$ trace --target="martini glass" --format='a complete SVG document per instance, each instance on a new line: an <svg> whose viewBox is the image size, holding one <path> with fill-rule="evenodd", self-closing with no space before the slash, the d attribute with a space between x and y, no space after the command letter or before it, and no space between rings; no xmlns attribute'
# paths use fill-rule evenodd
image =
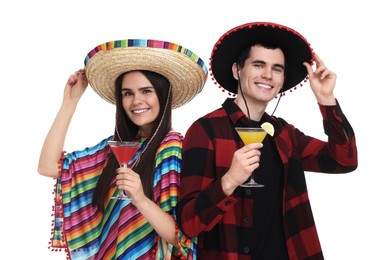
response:
<svg viewBox="0 0 390 260"><path fill-rule="evenodd" d="M121 167L127 168L130 161L134 156L141 144L140 142L115 141L108 141L108 143L117 160ZM120 190L118 196L116 196L110 197L113 199L130 200L130 198L125 194L123 190Z"/></svg>
<svg viewBox="0 0 390 260"><path fill-rule="evenodd" d="M263 128L243 127L235 127L235 129L243 142L246 145L251 143L260 142L258 143L263 142L264 138L266 137L267 133ZM240 185L240 186L245 187L264 187L264 185L262 184L257 183L254 179L254 172L252 172L249 182Z"/></svg>

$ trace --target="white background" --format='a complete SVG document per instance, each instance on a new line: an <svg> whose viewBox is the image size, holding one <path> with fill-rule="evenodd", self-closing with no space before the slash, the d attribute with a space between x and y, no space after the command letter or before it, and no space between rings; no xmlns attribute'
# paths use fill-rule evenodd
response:
<svg viewBox="0 0 390 260"><path fill-rule="evenodd" d="M2 1L0 9L0 76L1 135L3 140L1 147L0 222L0 259L5 255L13 255L12 259L65 259L64 253L52 252L47 248L51 228L53 197L52 192L54 181L39 175L36 170L41 146L61 103L63 89L68 76L83 66L84 57L95 46L108 41L131 38L148 38L175 42L195 52L208 64L211 50L216 40L226 31L240 24L256 21L269 21L287 25L304 35L328 67L339 75L335 93L356 134L359 153L359 168L352 173L343 175L327 175L319 173L306 173L308 189L323 250L326 259L390 259L388 251L389 239L389 176L388 161L389 139L384 125L389 109L389 52L388 27L390 20L383 1L376 0L366 1L260 1L129 1L71 0L63 1ZM69 130L64 150L71 151L93 145L113 133L114 108L88 89L82 99ZM283 97L276 114L290 122L307 134L324 139L321 119L316 102L308 84ZM226 97L213 83L210 76L203 91L190 103L174 111L174 127L183 133L195 119L220 106ZM269 108L272 113L273 103Z"/></svg>

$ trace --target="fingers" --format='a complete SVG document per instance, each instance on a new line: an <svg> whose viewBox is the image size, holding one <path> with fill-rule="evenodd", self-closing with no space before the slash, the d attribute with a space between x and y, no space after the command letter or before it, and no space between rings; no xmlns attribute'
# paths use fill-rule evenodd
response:
<svg viewBox="0 0 390 260"><path fill-rule="evenodd" d="M317 68L315 72L314 73L320 80L324 80L324 79L333 77L334 75L334 73L327 68L322 61L321 63L320 61L319 66L317 63Z"/></svg>
<svg viewBox="0 0 390 260"><path fill-rule="evenodd" d="M328 69L322 59L316 54L314 54L313 59L316 65L316 69L314 71L312 67L308 62L304 62L303 65L306 67L309 77L311 77L315 76L322 80L330 76L333 76L334 73Z"/></svg>
<svg viewBox="0 0 390 260"><path fill-rule="evenodd" d="M129 179L135 176L139 176L138 174L134 172L131 168L119 167L116 172L117 174L117 178L118 180Z"/></svg>
<svg viewBox="0 0 390 260"><path fill-rule="evenodd" d="M256 149L257 150L263 147L263 144L261 143L252 143L244 146L240 149L238 150L242 150L244 152Z"/></svg>
<svg viewBox="0 0 390 260"><path fill-rule="evenodd" d="M69 84L72 86L74 86L77 82L79 77L80 71L76 71L76 72L70 75L67 82Z"/></svg>
<svg viewBox="0 0 390 260"><path fill-rule="evenodd" d="M254 165L257 167L255 167L256 169L259 165L260 159L260 153L259 153L255 155L247 158L246 161L247 166L249 166L249 167Z"/></svg>
<svg viewBox="0 0 390 260"><path fill-rule="evenodd" d="M248 158L246 157L258 156L260 155L260 151L259 149L263 147L263 144L261 143L253 143L244 146L236 151L237 156L239 157Z"/></svg>
<svg viewBox="0 0 390 260"><path fill-rule="evenodd" d="M302 64L306 67L309 77L313 74L313 70L311 65L309 63L305 62Z"/></svg>
<svg viewBox="0 0 390 260"><path fill-rule="evenodd" d="M88 79L87 78L84 70L82 70L81 75L81 79L83 82L83 84L88 84Z"/></svg>
<svg viewBox="0 0 390 260"><path fill-rule="evenodd" d="M324 63L320 57L316 54L315 54L313 58L313 59L316 63L317 68L318 67L323 66L325 66Z"/></svg>
<svg viewBox="0 0 390 260"><path fill-rule="evenodd" d="M224 179L225 180L223 184L225 190L229 195L233 192L235 188L243 183L248 179L250 175L255 169L259 167L260 163L260 151L257 149L246 150L248 149L244 147L235 152L232 161L231 165L227 173L225 174Z"/></svg>
<svg viewBox="0 0 390 260"><path fill-rule="evenodd" d="M260 163L259 162L261 153L259 149L264 145L260 143L253 144L247 145L236 151L235 156L240 168L245 168L254 164Z"/></svg>
<svg viewBox="0 0 390 260"><path fill-rule="evenodd" d="M320 75L320 79L322 80L329 77L333 75L333 73L329 70L325 68L326 69L321 70Z"/></svg>
<svg viewBox="0 0 390 260"><path fill-rule="evenodd" d="M116 183L118 189L123 190L124 190L127 195L132 199L133 203L139 202L146 197L143 191L143 188L141 180L139 174L135 172L129 168L120 168L117 170Z"/></svg>
<svg viewBox="0 0 390 260"><path fill-rule="evenodd" d="M316 71L317 71L325 66L323 62L317 54L314 54L313 59L316 65ZM304 62L303 64L306 68L309 76L311 76L314 72L312 66L312 65L307 62Z"/></svg>
<svg viewBox="0 0 390 260"><path fill-rule="evenodd" d="M116 177L117 181L116 184L119 186L124 185L128 185L132 187L134 187L138 186L141 182L139 174L135 173L135 172L128 168L118 168Z"/></svg>
<svg viewBox="0 0 390 260"><path fill-rule="evenodd" d="M72 85L72 86L76 84L77 82L77 75L76 73L71 75L70 75L68 79L68 84Z"/></svg>

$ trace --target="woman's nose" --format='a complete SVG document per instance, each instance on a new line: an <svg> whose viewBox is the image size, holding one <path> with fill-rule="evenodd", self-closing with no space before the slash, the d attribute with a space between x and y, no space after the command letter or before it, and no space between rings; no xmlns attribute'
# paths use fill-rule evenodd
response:
<svg viewBox="0 0 390 260"><path fill-rule="evenodd" d="M138 104L142 103L142 96L138 94L134 94L133 102L134 104Z"/></svg>

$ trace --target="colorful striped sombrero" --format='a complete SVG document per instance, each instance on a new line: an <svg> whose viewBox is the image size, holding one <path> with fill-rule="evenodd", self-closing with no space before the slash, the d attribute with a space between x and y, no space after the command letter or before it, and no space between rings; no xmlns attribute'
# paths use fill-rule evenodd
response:
<svg viewBox="0 0 390 260"><path fill-rule="evenodd" d="M177 44L158 40L136 39L127 39L108 42L99 45L89 52L84 60L86 75L93 90L105 100L111 103L115 104L115 81L119 75L125 72L135 70L149 70L160 74L166 77L169 81L172 87L172 108L176 108L183 105L193 99L202 90L208 75L208 70L203 60L191 51Z"/></svg>

